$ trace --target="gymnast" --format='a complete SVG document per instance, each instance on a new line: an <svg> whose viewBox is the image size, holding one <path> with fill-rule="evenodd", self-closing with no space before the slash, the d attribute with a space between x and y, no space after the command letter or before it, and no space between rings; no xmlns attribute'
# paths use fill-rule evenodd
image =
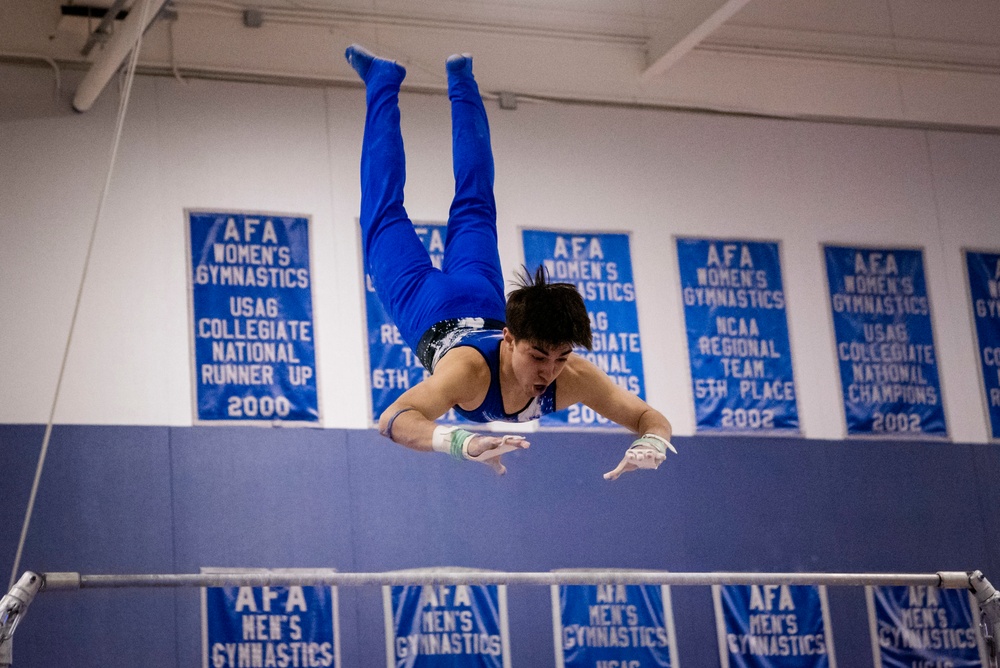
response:
<svg viewBox="0 0 1000 668"><path fill-rule="evenodd" d="M379 418L379 433L413 450L450 453L454 458L486 463L499 474L506 473L500 455L530 446L526 439L517 435L491 436L433 422L452 408L471 421L525 422L580 402L638 435L616 468L603 476L610 481L631 470L657 468L665 459L672 431L669 421L640 398L615 384L602 370L572 351L574 346L591 347L590 320L582 298L573 284L549 282L543 268L521 274L518 287L505 299L497 239L493 160L486 113L473 73L469 54L453 55L446 62L449 99L451 103L455 192L448 220L442 269L434 268L403 206L405 162L397 95L407 71L398 63L376 57L358 45L350 46L344 56L365 83L367 108L362 148L360 221L364 254L378 296L408 345L431 375L401 395Z"/></svg>

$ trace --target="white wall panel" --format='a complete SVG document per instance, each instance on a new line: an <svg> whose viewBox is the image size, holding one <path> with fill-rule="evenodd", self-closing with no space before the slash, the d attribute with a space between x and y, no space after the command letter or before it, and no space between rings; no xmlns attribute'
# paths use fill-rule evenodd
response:
<svg viewBox="0 0 1000 668"><path fill-rule="evenodd" d="M0 123L0 314L0 379L3 389L0 417L4 422L45 422L48 418L84 261L86 247L102 188L113 135L113 119L105 112L109 105L106 99L90 116L38 117L34 119ZM10 80L5 67L0 79Z"/></svg>

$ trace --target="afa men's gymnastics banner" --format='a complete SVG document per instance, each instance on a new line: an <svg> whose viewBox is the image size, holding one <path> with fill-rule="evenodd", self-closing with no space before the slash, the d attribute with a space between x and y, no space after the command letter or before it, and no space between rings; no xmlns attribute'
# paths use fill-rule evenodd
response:
<svg viewBox="0 0 1000 668"><path fill-rule="evenodd" d="M988 665L977 631L979 625L977 608L970 593L963 590L926 587L887 586L866 588L874 662L875 668L902 668L925 667L970 668Z"/></svg>
<svg viewBox="0 0 1000 668"><path fill-rule="evenodd" d="M811 585L714 585L713 589L721 664L723 668L836 668L829 613L825 588Z"/></svg>
<svg viewBox="0 0 1000 668"><path fill-rule="evenodd" d="M269 587L210 587L202 590L203 646L203 668L241 668L249 666L340 668L340 657L336 590L328 587L314 586L273 586Z"/></svg>
<svg viewBox="0 0 1000 668"><path fill-rule="evenodd" d="M573 283L582 295L588 311L593 337L593 351L579 349L575 351L606 372L615 383L645 400L645 394L642 353L628 233L588 233L523 230L523 245L526 268L532 273L542 264L553 282ZM582 404L540 418L540 425L555 427L617 427L613 423Z"/></svg>
<svg viewBox="0 0 1000 668"><path fill-rule="evenodd" d="M848 435L947 436L932 327L931 312L924 271L922 250L884 249L825 246L825 257Z"/></svg>
<svg viewBox="0 0 1000 668"><path fill-rule="evenodd" d="M366 262L365 267L365 286L369 359L371 377L372 421L377 422L380 416L399 396L429 375L408 345L402 339L400 333L378 298ZM414 229L429 253L433 266L440 269L443 263L447 226L443 224L423 223L414 223ZM452 409L439 422L466 422Z"/></svg>
<svg viewBox="0 0 1000 668"><path fill-rule="evenodd" d="M557 668L666 668L678 666L669 587L656 585L555 585L551 587Z"/></svg>
<svg viewBox="0 0 1000 668"><path fill-rule="evenodd" d="M699 431L730 431L765 433L798 431L799 424L778 242L691 238L677 238L677 244L682 296L695 404L696 426Z"/></svg>
<svg viewBox="0 0 1000 668"><path fill-rule="evenodd" d="M978 345L977 351L980 361L989 421L991 438L995 440L1000 439L1000 253L993 253L966 251L965 255Z"/></svg>
<svg viewBox="0 0 1000 668"><path fill-rule="evenodd" d="M385 621L387 666L398 668L511 668L507 623L506 587L501 585L424 586L383 586Z"/></svg>
<svg viewBox="0 0 1000 668"><path fill-rule="evenodd" d="M284 423L320 423L320 417L314 337L309 217L261 213L188 211L187 215L190 250L190 295L197 422Z"/></svg>

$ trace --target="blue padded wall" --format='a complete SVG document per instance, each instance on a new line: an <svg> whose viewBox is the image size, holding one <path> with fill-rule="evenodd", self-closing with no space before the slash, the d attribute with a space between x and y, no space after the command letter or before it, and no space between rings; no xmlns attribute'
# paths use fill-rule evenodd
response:
<svg viewBox="0 0 1000 668"><path fill-rule="evenodd" d="M102 573L196 572L202 567L330 567L345 571L378 571L431 566L460 566L519 571L580 567L652 568L679 571L925 571L978 569L1000 581L997 551L1000 453L986 445L869 441L832 442L791 438L677 437L678 451L659 472L631 474L613 483L600 475L614 466L629 440L623 434L535 433L531 449L507 457L508 475L500 479L485 467L405 450L368 431L293 429L60 426L55 429L21 569ZM198 666L201 662L199 594L195 590L90 591L41 593L15 637L14 666ZM6 521L0 523L0 569L9 574L43 432L40 426L0 426L0 467ZM343 666L375 667L385 665L382 602L378 587L340 589ZM554 664L549 593L545 587L518 586L508 589L513 665L550 666ZM711 600L708 587L672 589L681 665L698 667L719 665ZM838 664L862 668L872 665L863 592L855 587L829 589Z"/></svg>

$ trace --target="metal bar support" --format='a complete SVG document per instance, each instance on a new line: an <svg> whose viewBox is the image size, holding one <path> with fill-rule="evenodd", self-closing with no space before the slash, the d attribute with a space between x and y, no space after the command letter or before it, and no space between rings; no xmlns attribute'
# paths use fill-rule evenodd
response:
<svg viewBox="0 0 1000 668"><path fill-rule="evenodd" d="M981 611L980 622L982 635L987 647L987 651L990 668L998 668L998 660L1000 637L1000 595L979 570L970 574L970 585L974 592Z"/></svg>
<svg viewBox="0 0 1000 668"><path fill-rule="evenodd" d="M18 624L24 616L28 607L40 589L43 581L39 575L31 572L25 572L6 595L0 598L0 668L10 668L12 661L12 636Z"/></svg>

